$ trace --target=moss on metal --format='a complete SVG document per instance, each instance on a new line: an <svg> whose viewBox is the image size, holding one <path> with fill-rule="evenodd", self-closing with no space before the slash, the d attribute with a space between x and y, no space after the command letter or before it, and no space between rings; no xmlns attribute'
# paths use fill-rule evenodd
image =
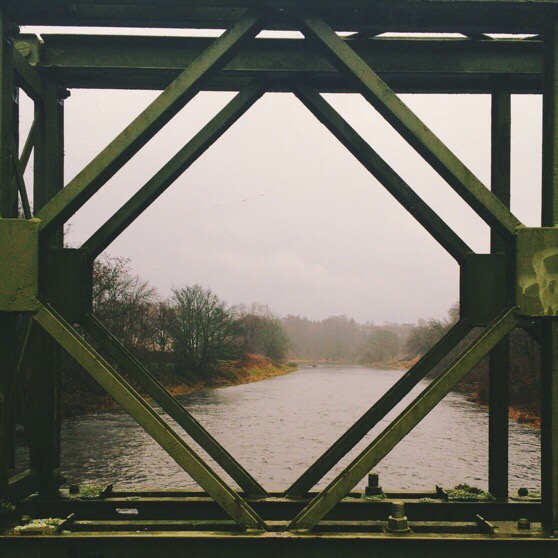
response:
<svg viewBox="0 0 558 558"><path fill-rule="evenodd" d="M494 498L490 493L483 490L477 487L471 486L465 483L456 485L453 489L447 490L448 498L450 500L460 501L481 500L490 500Z"/></svg>

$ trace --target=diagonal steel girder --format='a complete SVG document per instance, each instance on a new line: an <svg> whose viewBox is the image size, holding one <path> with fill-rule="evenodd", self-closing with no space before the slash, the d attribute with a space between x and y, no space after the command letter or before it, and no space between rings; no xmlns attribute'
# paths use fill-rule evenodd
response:
<svg viewBox="0 0 558 558"><path fill-rule="evenodd" d="M12 138L12 151L13 155L14 177L20 196L21 205L25 219L31 219L32 215L25 183L22 166L18 157L18 149L14 138Z"/></svg>
<svg viewBox="0 0 558 558"><path fill-rule="evenodd" d="M70 354L138 423L224 510L232 518L243 528L265 529L266 525L262 518L204 462L164 420L115 369L60 316L49 305L41 304L34 318L38 324Z"/></svg>
<svg viewBox="0 0 558 558"><path fill-rule="evenodd" d="M127 202L92 235L82 246L88 253L90 259L94 259L102 252L169 187L257 101L265 92L264 86L257 82L252 82L242 90L199 132L159 171Z"/></svg>
<svg viewBox="0 0 558 558"><path fill-rule="evenodd" d="M368 411L321 455L285 492L285 496L292 497L302 497L322 478L351 450L390 412L410 393L412 389L432 371L436 365L450 353L467 335L472 329L467 324L466 320L461 320L456 324L398 380Z"/></svg>
<svg viewBox="0 0 558 558"><path fill-rule="evenodd" d="M313 15L307 15L300 18L301 28L306 37L312 40L319 50L339 71L347 76L368 101L394 128L473 209L488 225L493 227L504 239L514 235L516 228L522 224L511 212L454 154L401 100L337 33L321 19Z"/></svg>
<svg viewBox="0 0 558 558"><path fill-rule="evenodd" d="M252 496L263 497L267 496L267 492L219 443L165 388L141 362L137 359L92 315L86 315L80 324L86 332L94 338L114 361L141 386L144 390L186 433L216 461L244 491Z"/></svg>
<svg viewBox="0 0 558 558"><path fill-rule="evenodd" d="M464 262L467 254L473 253L471 249L414 191L350 125L325 101L318 91L307 87L299 87L294 89L294 93L302 102L355 157L400 203L434 238L453 257L460 263Z"/></svg>
<svg viewBox="0 0 558 558"><path fill-rule="evenodd" d="M34 120L28 133L28 135L23 147L19 161L20 168L22 173L24 173L26 169L33 151L36 137L37 129L37 124L36 120Z"/></svg>
<svg viewBox="0 0 558 558"><path fill-rule="evenodd" d="M465 376L479 362L508 334L520 323L521 319L515 316L515 307L511 307L495 318L471 344L447 366L433 382L411 402L409 406L380 433L372 443L366 448L320 493L298 514L289 526L289 530L304 530L311 529L354 488L367 473L374 467L415 427L425 418L428 414Z"/></svg>
<svg viewBox="0 0 558 558"><path fill-rule="evenodd" d="M263 11L247 11L235 25L218 38L182 73L91 162L69 183L40 210L37 215L41 220L41 230L43 235L47 235L60 226L79 209L161 129L202 89L204 80L210 73L223 67L236 53L244 41L255 36L263 26Z"/></svg>

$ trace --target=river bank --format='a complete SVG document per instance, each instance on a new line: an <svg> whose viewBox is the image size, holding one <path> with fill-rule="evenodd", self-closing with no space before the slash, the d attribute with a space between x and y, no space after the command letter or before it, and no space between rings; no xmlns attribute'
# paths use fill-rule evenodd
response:
<svg viewBox="0 0 558 558"><path fill-rule="evenodd" d="M241 364L230 365L222 368L204 380L185 380L182 374L177 373L173 368L156 369L152 372L157 378L172 395L177 396L186 395L201 390L218 388L239 385L256 382L290 373L297 370L298 366L294 363L275 363L261 355L249 354L247 360ZM62 418L66 418L103 412L109 412L119 408L118 404L105 392L99 389L91 389L93 385L82 382L72 386L72 389L62 390L61 399L61 410Z"/></svg>

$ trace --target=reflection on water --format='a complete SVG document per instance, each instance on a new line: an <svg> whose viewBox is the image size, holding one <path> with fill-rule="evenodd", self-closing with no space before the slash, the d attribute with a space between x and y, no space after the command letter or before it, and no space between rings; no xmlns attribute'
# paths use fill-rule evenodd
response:
<svg viewBox="0 0 558 558"><path fill-rule="evenodd" d="M369 369L364 367L331 365L303 369L295 373L256 383L199 392L179 398L190 412L268 489L284 489L395 382L402 372ZM433 488L435 483L450 486L463 482L487 488L487 412L458 394L451 394L377 467L382 485L389 488ZM108 413L66 420L63 425L63 471L69 482L82 482L100 484L115 483L122 487L196 487L195 483L125 413ZM534 428L511 422L510 426L511 438L510 486L538 488L540 463L540 435ZM354 455L354 451L334 471L338 471ZM420 391L427 384L423 383L414 392ZM331 473L321 484L333 478ZM380 432L381 424L371 434Z"/></svg>

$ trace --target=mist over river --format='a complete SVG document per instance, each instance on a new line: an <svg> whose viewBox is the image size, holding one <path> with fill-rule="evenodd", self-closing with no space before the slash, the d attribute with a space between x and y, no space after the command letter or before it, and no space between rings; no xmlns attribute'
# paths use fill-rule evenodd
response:
<svg viewBox="0 0 558 558"><path fill-rule="evenodd" d="M315 368L302 366L299 371L271 379L244 385L199 391L179 398L183 405L269 490L284 490L388 389L404 372L347 365L321 365ZM449 488L463 482L487 489L487 410L469 401L460 393L452 393L379 464L380 484L386 489L432 489L436 483ZM192 488L197 486L124 411L70 418L62 422L62 470L69 483L114 484L121 488L177 487ZM538 489L540 482L540 433L535 428L510 421L510 486ZM423 381L409 397L321 482L321 487L369 442L397 412L428 384Z"/></svg>

